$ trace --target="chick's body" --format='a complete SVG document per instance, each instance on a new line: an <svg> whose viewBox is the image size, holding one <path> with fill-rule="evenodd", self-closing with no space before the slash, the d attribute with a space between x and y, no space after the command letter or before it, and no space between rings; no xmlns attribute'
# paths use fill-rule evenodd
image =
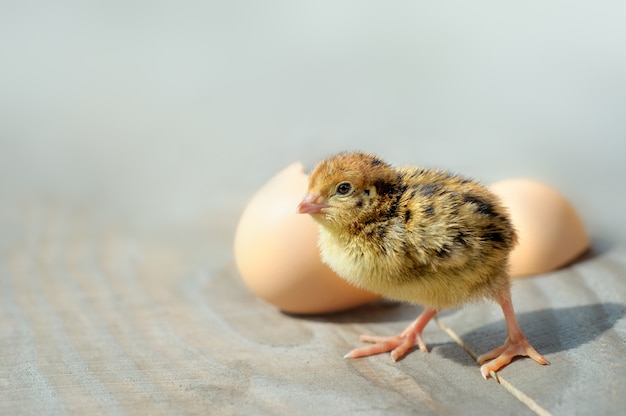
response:
<svg viewBox="0 0 626 416"><path fill-rule="evenodd" d="M438 310L485 298L493 299L502 304L510 301L510 281L508 273L508 256L518 239L506 211L495 196L476 181L443 171L416 167L395 168L373 155L361 153L341 153L319 163L310 175L308 192L298 211L311 214L320 226L319 245L322 259L343 278L355 285L390 298L423 305L427 308L416 334L421 349L426 349L421 339L421 329Z"/></svg>
<svg viewBox="0 0 626 416"><path fill-rule="evenodd" d="M506 213L494 196L476 182L440 171L407 167L393 170L396 175L389 178L390 182L377 182L375 198L363 193L353 196L356 208L347 223L321 227L319 243L323 261L330 265L338 274L355 285L394 299L410 302L437 309L454 307L466 302L492 296L508 288L509 280L507 272L508 256L516 241L516 236ZM323 225L333 220L319 218Z"/></svg>

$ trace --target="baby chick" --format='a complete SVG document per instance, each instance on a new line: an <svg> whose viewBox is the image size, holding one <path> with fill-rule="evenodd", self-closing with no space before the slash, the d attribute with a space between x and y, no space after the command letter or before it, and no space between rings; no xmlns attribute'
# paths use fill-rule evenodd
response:
<svg viewBox="0 0 626 416"><path fill-rule="evenodd" d="M421 351L428 352L422 337L423 329L439 310L482 299L491 299L499 303L504 313L508 334L504 345L480 356L478 362L484 377L506 365L516 356L528 356L540 364L548 364L547 360L532 347L519 327L512 305L507 257L518 240L508 215L496 196L475 181L443 171L416 167L393 167L374 155L362 153L340 153L318 163L310 175L308 190L298 208L299 213L310 214L320 226L319 244L322 260L344 279L357 286L392 299L423 305L425 309L401 334L391 337L364 335L360 339L373 345L353 349L345 358L356 358L390 351L395 362L417 343Z"/></svg>

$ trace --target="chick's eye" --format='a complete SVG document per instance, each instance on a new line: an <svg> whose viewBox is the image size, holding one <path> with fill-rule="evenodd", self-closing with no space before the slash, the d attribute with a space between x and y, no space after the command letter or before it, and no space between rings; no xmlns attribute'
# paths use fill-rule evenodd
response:
<svg viewBox="0 0 626 416"><path fill-rule="evenodd" d="M344 195L344 196L348 194L352 191L352 185L348 182L341 182L337 187L336 193L339 195Z"/></svg>

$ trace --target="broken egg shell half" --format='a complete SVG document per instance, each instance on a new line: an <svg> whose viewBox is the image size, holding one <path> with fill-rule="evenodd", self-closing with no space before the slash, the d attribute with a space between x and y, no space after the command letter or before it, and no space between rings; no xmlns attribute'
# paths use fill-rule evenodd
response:
<svg viewBox="0 0 626 416"><path fill-rule="evenodd" d="M499 196L503 204L508 208L511 219L518 233L519 243L511 253L510 260L510 274L515 277L532 275L549 272L565 266L569 264L588 250L590 246L590 240L581 219L572 205L566 198L550 186L537 181L526 179L510 179L497 182L488 187Z"/></svg>
<svg viewBox="0 0 626 416"><path fill-rule="evenodd" d="M237 268L245 283L253 293L285 312L297 314L315 314L330 313L348 309L380 299L379 295L354 287L342 279L321 261L317 245L318 227L311 216L296 213L296 207L306 192L308 178L301 163L297 162L290 165L277 174L256 193L247 205L240 219L235 235L234 252ZM518 231L520 242L511 254L511 275L518 276L545 273L568 264L589 248L589 241L582 222L569 202L555 190L539 182L522 179L499 181L489 187L508 208L514 225Z"/></svg>
<svg viewBox="0 0 626 416"><path fill-rule="evenodd" d="M381 298L380 296L355 287L343 280L321 261L317 245L318 227L310 215L298 214L296 210L299 203L306 192L308 178L301 163L293 163L277 174L254 195L243 212L236 231L234 246L235 261L240 274L248 287L258 296L286 312L297 314L316 314L334 312L349 309Z"/></svg>

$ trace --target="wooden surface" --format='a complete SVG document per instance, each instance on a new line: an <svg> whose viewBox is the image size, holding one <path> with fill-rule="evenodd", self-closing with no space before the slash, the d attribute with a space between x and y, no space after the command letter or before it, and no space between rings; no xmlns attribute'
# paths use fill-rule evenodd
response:
<svg viewBox="0 0 626 416"><path fill-rule="evenodd" d="M444 331L431 322L424 335L432 350L429 355L415 351L396 364L386 355L356 360L342 360L342 355L356 345L359 332L391 334L403 328L419 311L415 307L384 302L329 316L300 317L287 315L253 296L243 285L229 257L213 264L200 253L223 241L210 235L220 226L197 227L182 239L167 232L160 236L134 235L114 224L99 222L93 215L66 207L29 204L5 217L2 245L1 306L2 337L0 413L8 414L17 410L30 414L117 414L126 412L152 414L328 414L360 412L367 414L489 414L499 407L513 414L532 414L533 403L554 414L587 413L618 414L626 405L620 381L626 380L625 346L626 253L620 248L592 254L575 265L553 273L516 282L514 294L519 320L532 342L552 363L545 368L527 360L517 360L499 373L507 388L492 381L484 381L471 357ZM441 314L440 322L464 340L474 351L481 352L500 344L505 330L500 312L495 305L475 305ZM235 217L223 219L232 227ZM517 390L526 397L516 399Z"/></svg>
<svg viewBox="0 0 626 416"><path fill-rule="evenodd" d="M133 414L266 415L623 414L626 407L626 235L624 179L626 85L624 5L582 1L564 5L528 1L522 9L490 2L406 4L389 8L362 2L285 2L190 2L183 4L132 1L123 3L98 2L81 5L43 2L6 4L0 14L0 293L0 415ZM500 382L484 380L467 349L480 353L499 345L505 336L502 314L494 304L479 304L445 312L424 331L430 354L415 351L396 364L386 355L354 360L341 359L363 333L394 334L419 314L419 307L382 302L328 316L291 316L251 295L234 268L232 244L236 223L249 197L270 177L296 159L308 165L334 151L355 149L373 151L395 164L413 163L448 168L489 182L522 176L546 182L562 192L579 212L593 241L593 250L575 264L554 272L516 281L512 294L520 323L532 343L552 364L544 367L522 358L500 371Z"/></svg>

